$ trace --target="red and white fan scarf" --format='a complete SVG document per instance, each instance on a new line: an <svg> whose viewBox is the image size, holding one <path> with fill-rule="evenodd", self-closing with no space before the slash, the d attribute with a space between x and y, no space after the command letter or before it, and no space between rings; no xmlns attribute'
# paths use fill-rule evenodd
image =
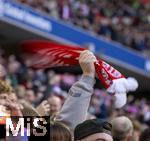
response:
<svg viewBox="0 0 150 141"><path fill-rule="evenodd" d="M78 60L80 53L87 49L76 46L64 45L62 45L57 43L53 43L48 41L30 40L31 41L26 41L21 44L26 59L28 63L28 66L33 68L40 69L61 66L70 66L77 65L79 64ZM115 104L116 108L120 108L126 104L126 93L130 91L134 91L137 89L138 85L137 81L133 78L128 78L126 79L120 72L104 61L97 57L97 61L95 62L94 63L96 72L99 79L104 86L107 90L110 93L114 94L116 98Z"/></svg>

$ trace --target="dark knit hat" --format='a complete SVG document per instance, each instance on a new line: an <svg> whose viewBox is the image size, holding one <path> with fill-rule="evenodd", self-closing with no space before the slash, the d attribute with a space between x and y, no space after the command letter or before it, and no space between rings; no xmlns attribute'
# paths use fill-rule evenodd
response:
<svg viewBox="0 0 150 141"><path fill-rule="evenodd" d="M108 134L112 136L111 133L112 126L109 122L99 119L93 119L91 120L87 120L80 124L75 128L74 135L75 140L80 140L84 138L93 134L100 133L104 133Z"/></svg>

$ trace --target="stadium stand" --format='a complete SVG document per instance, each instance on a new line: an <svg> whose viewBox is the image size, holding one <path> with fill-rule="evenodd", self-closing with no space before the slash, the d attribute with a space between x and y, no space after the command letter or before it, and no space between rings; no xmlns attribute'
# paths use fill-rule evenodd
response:
<svg viewBox="0 0 150 141"><path fill-rule="evenodd" d="M6 0L0 0L0 28L3 28L0 32L0 79L5 81L13 87L19 100L27 100L33 107L37 107L43 100L48 100L48 105L56 104L56 111L61 108L62 105L65 101L68 95L68 91L73 84L81 77L77 72L69 73L65 73L65 68L62 69L62 73L57 73L60 72L52 69L44 70L34 70L27 67L25 61L21 59L20 54L17 54L16 41L17 43L26 39L36 39L34 38L46 39L59 42L83 45L82 39L86 40L90 39L96 43L105 46L101 48L97 46L91 47L96 54L111 56L114 64L120 67L121 65L121 70L128 74L133 74L139 78L140 82L141 91L134 94L142 93L145 89L148 95L150 91L149 86L150 75L149 74L150 67L149 63L150 47L150 3L145 0L90 0L20 0L12 0L13 2ZM112 106L114 102L113 97L108 94L103 88L96 86L90 103L88 119L98 118L110 120L118 116L124 115L130 118L133 123L134 129L132 141L139 141L140 133L146 128L150 126L150 100L143 95L142 98L137 98L136 95L128 95L127 103L122 109L116 109ZM22 12L26 12L30 18L23 19ZM76 36L81 33L77 38L70 36L74 32ZM41 110L47 113L47 109L43 106ZM62 39L63 33L67 33L67 37ZM2 7L6 1L7 5L5 5L6 11ZM10 54L14 47L15 54ZM61 34L58 30L65 28ZM20 15L16 14L19 10L20 10ZM132 68L132 73L128 70ZM119 65L118 60L122 62ZM39 20L40 24L35 21ZM59 21L63 19L63 23ZM132 49L137 50L132 52ZM144 53L147 57L143 56Z"/></svg>
<svg viewBox="0 0 150 141"><path fill-rule="evenodd" d="M62 0L64 1L59 0L43 1L45 2L38 0L39 1L33 0L17 0L20 2L28 5L31 6L39 11L45 12L46 13L56 18L59 18L65 21L70 22L87 30L98 35L100 35L104 37L109 40L113 40L121 43L129 47L139 51L147 53L147 50L149 53L150 45L150 35L149 30L150 30L149 26L150 22L149 13L149 7L147 3L143 1L131 0L110 0L112 1L94 0L95 1L90 0L86 1L87 0Z"/></svg>

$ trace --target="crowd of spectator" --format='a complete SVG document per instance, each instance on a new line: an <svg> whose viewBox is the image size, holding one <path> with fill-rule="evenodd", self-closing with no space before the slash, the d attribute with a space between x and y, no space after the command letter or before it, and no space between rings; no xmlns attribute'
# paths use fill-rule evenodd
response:
<svg viewBox="0 0 150 141"><path fill-rule="evenodd" d="M12 86L18 98L19 99L23 99L31 104L32 106L37 108L37 110L42 111L41 115L50 114L54 114L59 112L64 102L68 95L68 91L73 84L80 78L80 75L75 75L67 73L60 74L56 74L53 70L35 70L31 69L26 66L26 62L22 60L14 55L7 56L2 48L0 51L0 79L4 80ZM106 91L98 88L94 88L94 93L92 97L89 109L89 113L88 118L91 119L96 118L107 119L111 119L117 116L125 115L129 117L133 122L135 127L135 130L134 134L136 139L137 138L140 133L145 127L150 126L150 104L148 99L144 98L140 99L136 99L133 95L128 96L128 100L127 105L120 109L113 108L113 104L114 100L112 96L106 93ZM43 103L42 109L37 107L40 103L44 100L48 100ZM50 103L51 113L49 113L49 109L46 105ZM137 139L134 141L138 141Z"/></svg>
<svg viewBox="0 0 150 141"><path fill-rule="evenodd" d="M86 0L33 0L17 0L17 1L31 6L39 11L45 12L50 15L56 18L61 19L67 22L70 22L83 28L87 30L93 34L100 35L106 39L116 41L130 48L147 53L150 49L150 12L150 4L148 1L142 0Z"/></svg>

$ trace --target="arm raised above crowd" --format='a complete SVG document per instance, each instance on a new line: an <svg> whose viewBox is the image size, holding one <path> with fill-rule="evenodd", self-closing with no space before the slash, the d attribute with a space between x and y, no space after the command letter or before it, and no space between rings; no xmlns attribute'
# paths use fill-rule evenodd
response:
<svg viewBox="0 0 150 141"><path fill-rule="evenodd" d="M60 121L66 124L72 129L74 129L76 125L77 125L85 120L86 120L87 113L88 109L92 94L93 94L93 89L95 82L95 73L94 62L96 58L95 57L92 52L87 51L83 51L80 56L79 58L79 62L83 72L82 76L79 81L78 81L74 84L73 85L69 91L69 94L59 114L59 115L56 116L56 120L59 121Z"/></svg>

